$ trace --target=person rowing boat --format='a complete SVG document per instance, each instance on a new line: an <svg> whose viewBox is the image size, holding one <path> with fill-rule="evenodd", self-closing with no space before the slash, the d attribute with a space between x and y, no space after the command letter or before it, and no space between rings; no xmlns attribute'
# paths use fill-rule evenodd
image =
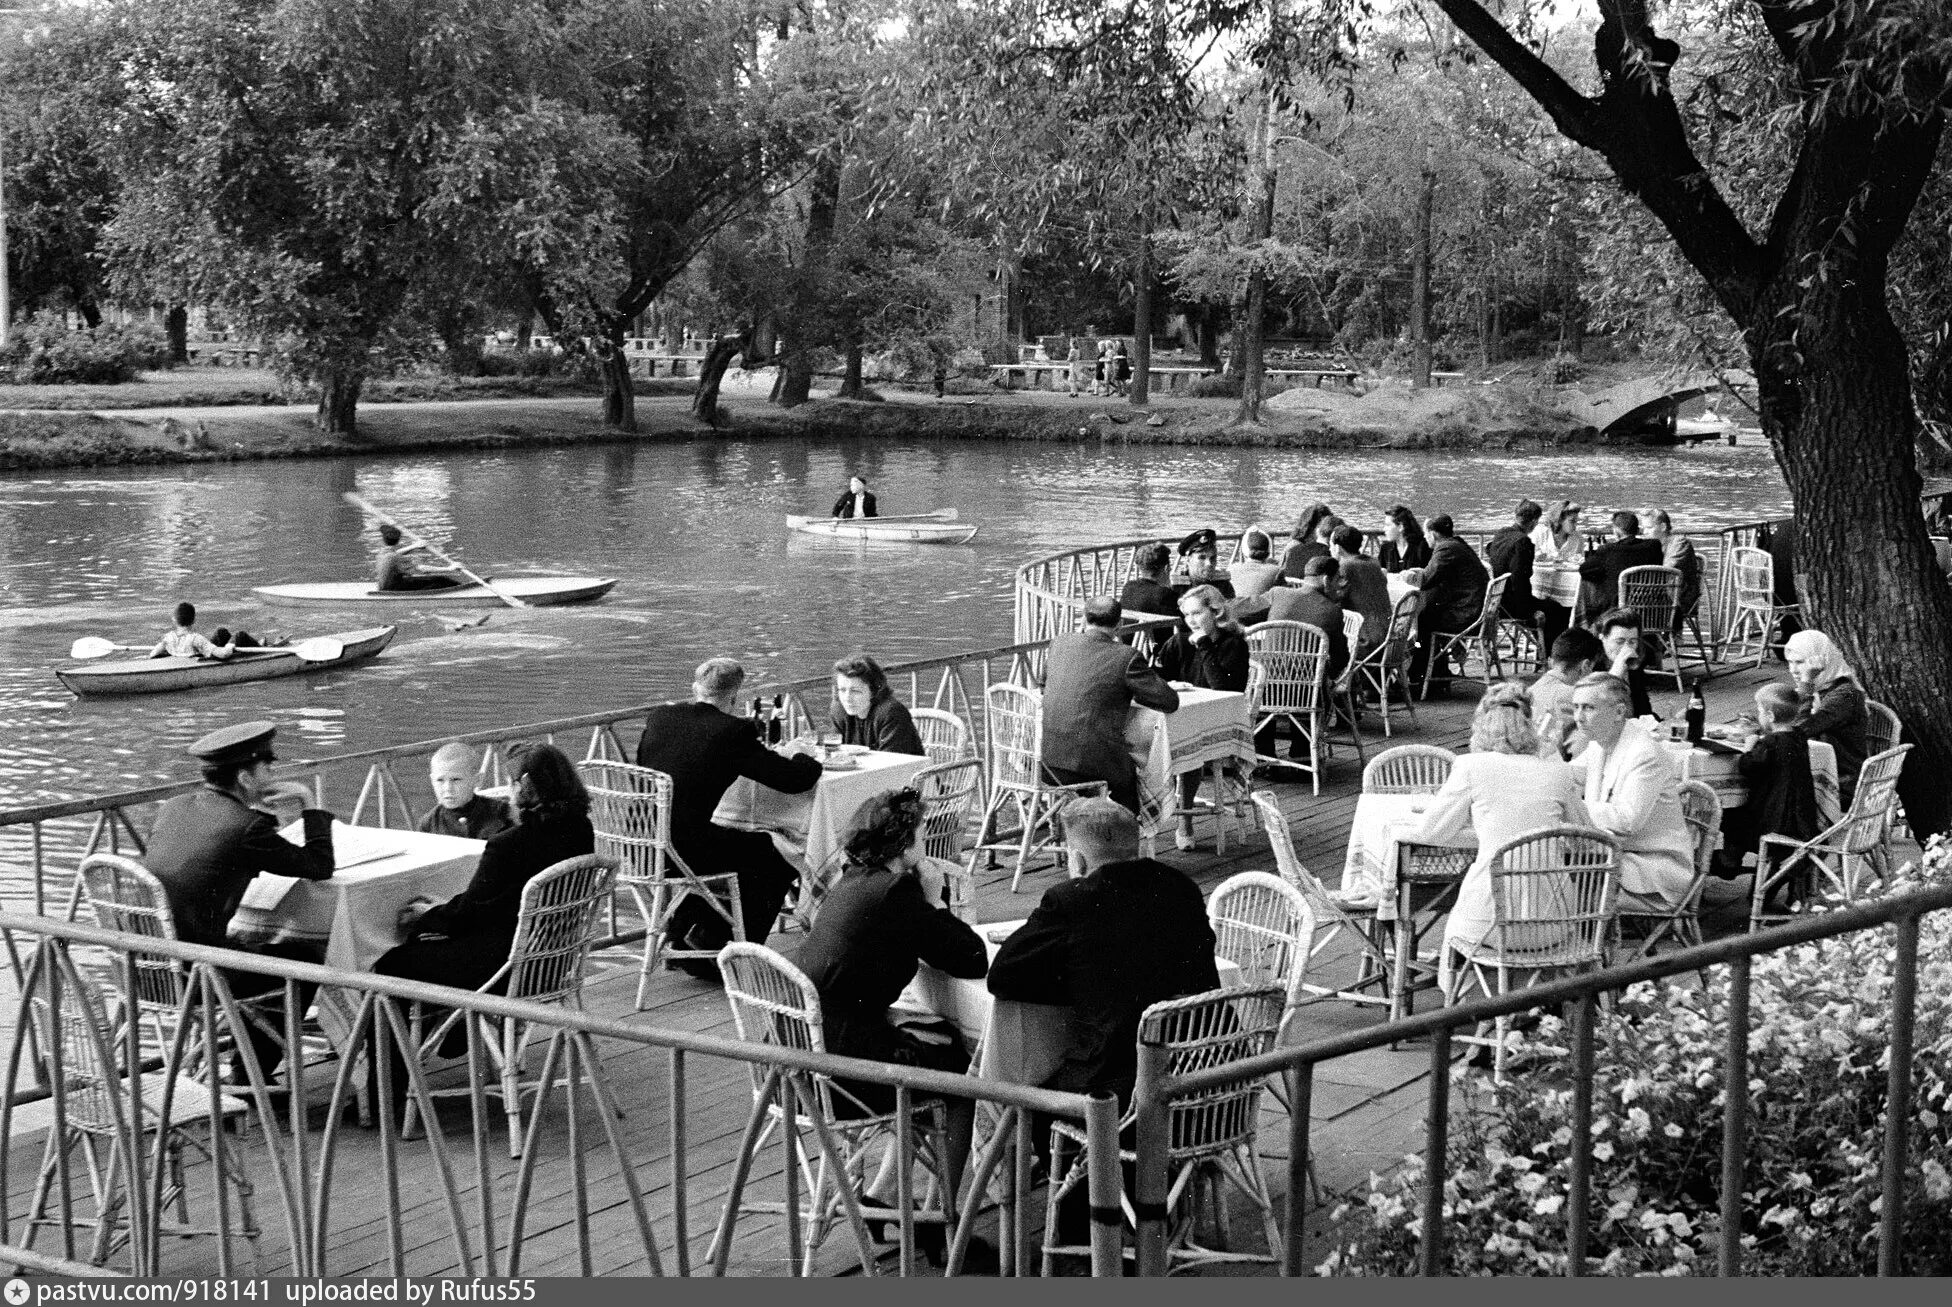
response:
<svg viewBox="0 0 1952 1307"><path fill-rule="evenodd" d="M148 658L181 657L208 660L228 660L240 649L262 647L248 632L240 631L234 634L221 627L216 631L214 639L207 638L194 630L197 619L197 609L189 601L176 604L172 614L174 625L149 651Z"/></svg>
<svg viewBox="0 0 1952 1307"><path fill-rule="evenodd" d="M836 519L845 518L872 518L878 516L878 507L875 495L868 490L864 479L857 475L850 478L848 489L836 502L830 516Z"/></svg>
<svg viewBox="0 0 1952 1307"><path fill-rule="evenodd" d="M404 545L402 531L390 523L384 523L378 528L383 546L376 565L376 590L396 592L447 589L466 584L456 576L460 569L456 565L440 566L412 556L429 550L429 545L419 540Z"/></svg>

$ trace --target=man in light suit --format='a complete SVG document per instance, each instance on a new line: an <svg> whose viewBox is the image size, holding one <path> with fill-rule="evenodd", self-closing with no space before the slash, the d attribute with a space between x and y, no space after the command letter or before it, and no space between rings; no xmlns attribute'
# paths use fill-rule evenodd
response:
<svg viewBox="0 0 1952 1307"><path fill-rule="evenodd" d="M1139 805L1135 763L1124 738L1129 711L1134 702L1168 714L1179 707L1178 693L1131 648L1117 641L1115 633L1123 614L1118 600L1101 596L1086 603L1084 630L1056 638L1050 645L1046 683L1043 693L1043 753L1045 768L1055 783L1067 785L1093 781L1105 781L1112 799L1135 813Z"/></svg>
<svg viewBox="0 0 1952 1307"><path fill-rule="evenodd" d="M1675 906L1685 897L1694 877L1693 840L1685 821L1674 767L1664 747L1638 724L1629 722L1630 691L1625 681L1598 671L1581 679L1573 693L1574 723L1591 743L1575 763L1585 771L1585 801L1594 824L1621 840L1621 908L1659 911Z"/></svg>

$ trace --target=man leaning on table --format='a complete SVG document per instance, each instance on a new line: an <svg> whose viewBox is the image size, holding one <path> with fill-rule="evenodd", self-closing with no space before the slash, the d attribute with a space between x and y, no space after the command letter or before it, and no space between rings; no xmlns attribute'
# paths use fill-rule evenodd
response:
<svg viewBox="0 0 1952 1307"><path fill-rule="evenodd" d="M1056 784L1067 785L1098 781L1106 782L1112 799L1135 813L1139 804L1136 766L1125 737L1128 714L1134 702L1168 714L1179 708L1179 695L1136 651L1118 641L1115 634L1123 612L1117 600L1101 596L1086 603L1084 630L1055 638L1049 649L1047 677L1042 699L1044 767Z"/></svg>
<svg viewBox="0 0 1952 1307"><path fill-rule="evenodd" d="M310 962L323 961L322 947L307 943L240 944L227 938L229 923L250 883L260 872L310 880L328 880L333 874L332 813L307 806L310 794L301 784L272 778L274 723L256 720L211 732L192 743L186 751L200 762L203 785L162 805L146 851L146 865L162 884L181 941L208 946L237 948L271 957ZM281 989L283 981L261 974L227 969L223 972L235 996L243 998ZM249 1040L264 1074L269 1077L281 1056L281 1040L253 1023ZM296 845L279 834L281 820L301 816L305 843ZM300 1003L308 1007L316 985L299 985ZM282 1030L282 1016L267 1012L271 1026Z"/></svg>

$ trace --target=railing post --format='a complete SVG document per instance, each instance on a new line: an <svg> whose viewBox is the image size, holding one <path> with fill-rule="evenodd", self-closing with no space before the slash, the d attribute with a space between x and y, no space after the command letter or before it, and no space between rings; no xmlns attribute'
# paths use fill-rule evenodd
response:
<svg viewBox="0 0 1952 1307"><path fill-rule="evenodd" d="M1294 1068L1289 1079L1290 1116L1289 1129L1288 1226L1283 1251L1284 1276L1298 1277L1304 1274L1303 1258L1304 1220L1309 1188L1309 1141L1312 1106L1313 1062L1305 1062Z"/></svg>
<svg viewBox="0 0 1952 1307"><path fill-rule="evenodd" d="M1594 1033L1596 1006L1594 996L1589 993L1577 1000L1573 1012L1573 1091L1567 1207L1568 1231L1567 1276L1585 1276L1589 1230L1592 1106L1594 1071Z"/></svg>
<svg viewBox="0 0 1952 1307"><path fill-rule="evenodd" d="M1723 1077L1724 1120L1720 1210L1721 1232L1718 1275L1725 1277L1739 1277L1742 1257L1741 1236L1742 1194L1745 1166L1751 959L1745 955L1730 960L1728 976L1727 1029Z"/></svg>
<svg viewBox="0 0 1952 1307"><path fill-rule="evenodd" d="M1163 1277L1168 1273L1167 1238L1167 1159L1170 1148L1169 1110L1162 1092L1166 1053L1165 1048L1140 1040L1137 1049L1137 1077L1134 1091L1135 1125L1135 1169L1133 1205L1136 1221L1138 1274L1143 1277Z"/></svg>
<svg viewBox="0 0 1952 1307"><path fill-rule="evenodd" d="M1419 1274L1433 1278L1443 1275L1444 1253L1442 1214L1447 1165L1448 1097L1450 1080L1451 1032L1450 1027L1440 1027L1432 1033L1429 1095L1427 1102L1424 1193L1419 1251Z"/></svg>
<svg viewBox="0 0 1952 1307"><path fill-rule="evenodd" d="M1119 1131L1119 1111L1116 1097L1106 1092L1092 1095L1085 1116L1088 1161L1087 1190L1090 1217L1091 1271L1093 1277L1117 1277L1121 1275L1123 1215L1118 1139Z"/></svg>
<svg viewBox="0 0 1952 1307"><path fill-rule="evenodd" d="M1877 1273L1883 1278L1902 1275L1902 1214L1908 1147L1919 925L1919 916L1912 912L1897 921L1891 1009L1885 1138L1882 1163L1882 1186Z"/></svg>

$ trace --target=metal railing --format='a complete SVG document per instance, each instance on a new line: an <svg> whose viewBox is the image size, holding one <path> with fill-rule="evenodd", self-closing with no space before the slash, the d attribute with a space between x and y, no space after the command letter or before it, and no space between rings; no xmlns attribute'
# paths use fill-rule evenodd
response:
<svg viewBox="0 0 1952 1307"><path fill-rule="evenodd" d="M1787 947L1889 925L1896 929L1881 1173L1878 1249L1879 1275L1900 1274L1904 1187L1911 1123L1910 1103L1920 918L1952 907L1952 886L1931 886L1807 917L1788 924L1440 1010L1174 1077L1165 1073L1160 1049L1140 1044L1134 1107L1137 1159L1134 1188L1140 1275L1164 1275L1167 1259L1165 1134L1169 1102L1176 1096L1209 1093L1279 1074L1288 1080L1290 1112L1287 1166L1291 1213L1306 1190L1310 1151L1310 1105L1315 1069L1336 1059L1428 1035L1430 1040L1419 1264L1422 1275L1443 1274L1445 1247L1443 1193L1448 1173L1452 1037L1483 1022L1557 1004L1571 1008L1572 1114L1566 1199L1569 1275L1585 1275L1590 1230L1591 1138L1599 999L1633 985L1725 965L1728 1032L1720 1079L1726 1104L1722 1133L1720 1274L1740 1274L1744 1168L1747 1144L1749 987L1752 958ZM1290 1216L1282 1254L1286 1274L1303 1274L1303 1224Z"/></svg>
<svg viewBox="0 0 1952 1307"><path fill-rule="evenodd" d="M893 1087L893 1155L906 1164L918 1156L913 1110L926 1099L955 1095L989 1105L999 1116L976 1160L947 1257L954 1274L993 1192L1005 1264L1027 1274L1037 1265L1030 1183L1032 1113L1079 1121L1102 1156L1117 1156L1116 1101L598 1017L571 1009L3 913L0 931L32 940L7 1052L10 1083L25 1056L43 1057L50 1091L37 1108L56 1147L37 1148L19 1094L0 1102L0 1263L63 1274L94 1274L116 1253L135 1276L181 1273L235 1274L234 1241L250 1243L255 1273L321 1277L382 1265L389 1274L523 1275L551 1269L659 1274L726 1273L770 1108L792 1121L796 1105L816 1102L819 1076ZM289 1074L283 1111L249 1041L251 1017L232 988L241 972L282 982L284 1047L301 1048L299 985L336 986L357 1012L328 1094L314 1095L303 1073ZM419 1002L462 1013L469 1129L440 1124L429 1074L411 1049L407 1006ZM499 1089L489 1062L490 1033L523 1022L538 1087L524 1118L521 1158L507 1162L489 1097ZM120 1021L102 1000L137 992L136 955L184 965L182 996L156 1039L144 1040L143 1021ZM692 1093L713 1060L730 1064L741 1095L760 1084L738 1137L696 1138ZM381 1104L410 1100L427 1126L424 1144L398 1140L390 1112L372 1137L342 1126L369 1059ZM815 1118L810 1140L782 1131L784 1211L801 1212L810 1165L838 1166L835 1128ZM696 1181L726 1167L731 1181L709 1248L698 1255L689 1215ZM879 1271L852 1182L843 1178L841 1225L865 1274ZM188 1263L184 1223L192 1214L179 1188L215 1213L213 1257ZM913 1272L917 1247L910 1172L898 1165L899 1273ZM1092 1273L1120 1273L1117 1225L1094 1222ZM1120 1178L1112 1166L1088 1180L1093 1209L1117 1211ZM248 1082L219 1087L213 1048L234 1043ZM204 1162L184 1169L165 1141L181 1129L193 1132ZM663 1108L665 1135L624 1129L625 1114ZM252 1189L274 1193L280 1221L256 1222L246 1204ZM805 1245L801 1220L787 1216L784 1248L795 1274ZM24 1211L16 1168L37 1152L44 1159ZM84 1260L79 1239L92 1230L97 1243ZM148 1065L141 1076L98 1071ZM58 1253L27 1246L42 1239L59 1243ZM408 1165L408 1150L426 1152L425 1164ZM662 1170L663 1204L650 1191Z"/></svg>

